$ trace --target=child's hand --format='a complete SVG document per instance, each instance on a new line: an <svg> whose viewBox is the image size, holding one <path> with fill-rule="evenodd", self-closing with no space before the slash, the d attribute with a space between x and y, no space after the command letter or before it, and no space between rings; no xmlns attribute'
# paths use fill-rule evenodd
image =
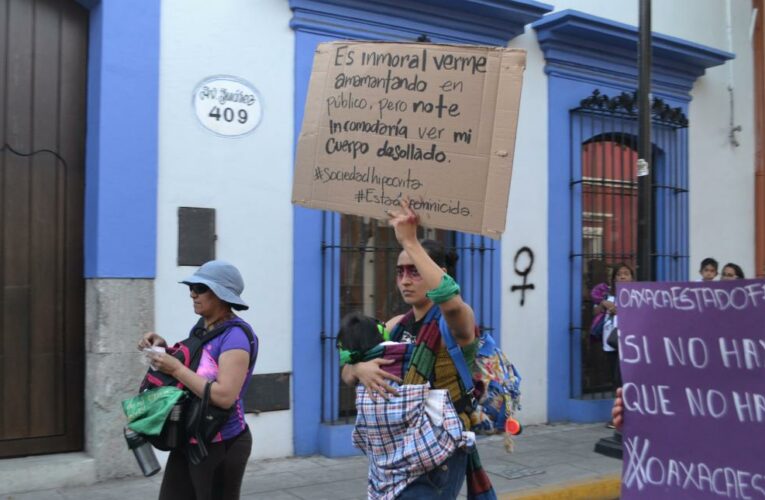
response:
<svg viewBox="0 0 765 500"><path fill-rule="evenodd" d="M360 383L364 385L372 398L377 395L387 400L391 395L398 396L398 392L388 383L388 380L399 383L403 382L400 378L387 372L381 368L381 365L387 365L396 362L392 359L377 358L368 362L363 362L353 365L353 373Z"/></svg>

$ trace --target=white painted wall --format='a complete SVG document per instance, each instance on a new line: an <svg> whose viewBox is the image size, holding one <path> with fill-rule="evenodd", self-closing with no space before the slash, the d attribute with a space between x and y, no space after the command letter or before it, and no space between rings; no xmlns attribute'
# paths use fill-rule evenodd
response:
<svg viewBox="0 0 765 500"><path fill-rule="evenodd" d="M726 2L722 0L664 0L652 2L652 29L656 32L736 53L732 74L727 64L710 70L694 86L689 113L690 183L690 224L691 276L693 280L700 260L708 255L715 256L722 265L728 261L739 263L747 275L752 275L754 267L754 220L753 211L754 139L752 51L748 37L751 9L749 1L731 0L733 45L729 48L726 33ZM502 239L502 328L503 344L511 360L516 363L523 377L523 409L521 417L525 424L544 422L547 418L547 384L563 382L547 380L548 307L547 241L547 171L547 76L544 72L544 57L537 43L535 31L527 26L524 34L511 41L509 47L527 49L527 67L525 72L506 231ZM631 0L561 0L545 2L554 5L555 11L573 9L635 26L638 22L638 2ZM510 285L521 283L512 266L515 253L524 245L534 250L535 262L528 281L535 283L535 290L527 292L525 305L521 308L519 292L510 293ZM738 136L740 147L734 148L728 143L729 97L727 88L731 73L735 91L735 118L744 129Z"/></svg>
<svg viewBox="0 0 765 500"><path fill-rule="evenodd" d="M156 331L172 342L183 339L196 321L186 287L176 283L193 272L194 268L177 266L177 211L180 206L216 208L217 257L234 263L242 272L246 285L243 297L252 308L240 315L253 325L260 342L260 354L254 373L291 372L292 292L292 207L290 203L292 181L294 37L289 25L291 14L286 0L229 0L213 3L200 0L163 0L161 27L157 276L156 281ZM264 109L263 120L254 132L241 138L223 138L210 133L198 123L191 106L193 89L202 79L219 74L233 75L249 81L260 91ZM252 459L292 455L292 410L247 416L254 440Z"/></svg>
<svg viewBox="0 0 765 500"><path fill-rule="evenodd" d="M160 148L156 306L157 331L171 340L181 340L194 320L186 290L176 283L194 269L177 267L177 209L180 205L217 208L218 256L238 264L247 282L244 298L254 307L242 316L252 323L262 342L256 373L291 371L292 211L290 203L293 141L293 104L294 36L288 25L291 13L285 0L228 0L214 5L198 0L167 0L163 1L160 104ZM528 50L506 232L503 237L501 302L503 344L523 375L524 408L522 417L525 424L547 421L547 384L561 382L547 380L547 299L549 278L547 274L547 77L535 32L527 27L526 32L511 42L509 46ZM729 112L728 67L713 68L695 85L690 109L691 213L691 269L706 255L740 263L749 275L753 269L753 170L752 61L748 33L750 10L748 1L732 0L733 50L737 55L732 72L736 95L736 123L743 126L738 149L727 143ZM215 74L230 74L246 79L258 87L264 102L264 120L254 133L241 139L224 139L207 132L196 121L190 104L192 92L198 81ZM653 30L728 51L725 25L726 3L721 0L664 0L653 3ZM292 454L292 412L287 410L249 418L255 441L252 458L282 456ZM638 2L631 0L562 0L553 2L556 10L571 8L636 26ZM510 285L520 282L512 267L516 251L525 245L533 250L535 258L529 281L535 284L521 308L519 292L510 293Z"/></svg>
<svg viewBox="0 0 765 500"><path fill-rule="evenodd" d="M527 60L522 91L506 229L502 238L501 325L503 349L522 375L522 423L526 425L547 421L547 369L548 330L547 311L548 277L547 268L548 184L547 149L548 139L547 76L544 72L544 58L533 31L527 27L526 33L512 41L509 46L527 50ZM514 258L518 250L526 245L534 252L534 261L527 281L534 284L534 290L527 290L524 305L520 305L521 292L510 292L512 284L521 284L523 279L514 272ZM527 267L529 261L523 256L517 263L521 271Z"/></svg>
<svg viewBox="0 0 765 500"><path fill-rule="evenodd" d="M716 258L721 266L730 261L740 264L746 276L753 277L755 268L754 217L754 171L755 139L753 54L749 34L751 15L751 3L746 1L731 0L732 42L730 48L726 39L723 21L726 16L726 1L713 2L707 16L718 21L714 35L707 34L708 43L715 42L714 47L736 53L736 58L723 66L711 69L695 85L689 115L691 126L689 133L690 171L691 254L689 274L695 280L702 259L709 256ZM733 87L735 124L743 128L736 136L740 145L733 147L728 140L731 116L729 84Z"/></svg>

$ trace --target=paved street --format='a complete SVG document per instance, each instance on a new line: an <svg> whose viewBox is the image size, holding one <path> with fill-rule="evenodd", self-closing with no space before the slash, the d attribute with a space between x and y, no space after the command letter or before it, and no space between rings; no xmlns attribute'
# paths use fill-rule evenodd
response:
<svg viewBox="0 0 765 500"><path fill-rule="evenodd" d="M593 453L594 444L601 438L613 434L601 424L563 424L525 427L523 434L516 438L516 451L512 454L505 453L501 437L490 437L482 439L479 444L482 460L501 498L513 498L537 491L549 491L569 485L593 482L617 476L621 471L621 461ZM241 498L249 500L293 500L297 499L326 500L365 499L367 468L366 458L362 456L338 459L313 456L307 457L251 461L245 476ZM39 491L3 496L3 500L120 500L128 498L156 498L161 480L161 474L149 479L137 477L105 482L86 487Z"/></svg>

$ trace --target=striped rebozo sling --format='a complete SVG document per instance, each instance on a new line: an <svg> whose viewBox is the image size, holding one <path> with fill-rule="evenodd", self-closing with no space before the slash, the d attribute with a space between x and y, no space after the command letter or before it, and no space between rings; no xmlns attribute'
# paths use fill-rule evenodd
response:
<svg viewBox="0 0 765 500"><path fill-rule="evenodd" d="M414 351L414 344L402 343L397 343L393 344L380 344L364 353L363 361L369 361L378 358L383 358L387 360L393 360L393 363L381 365L380 368L389 373L399 378L403 379L410 364L413 351Z"/></svg>
<svg viewBox="0 0 765 500"><path fill-rule="evenodd" d="M404 384L429 384L434 388L447 390L466 430L471 429L470 414L475 404L470 366L474 363L475 355L478 345L478 340L467 346L459 348L451 334L438 306L434 305L427 313L416 339L414 349L403 379ZM476 447L469 453L466 477L469 499L482 500L496 499L496 494L486 472L482 466ZM391 333L391 340L399 341L404 331L404 326L412 321L414 312L410 311L404 316Z"/></svg>

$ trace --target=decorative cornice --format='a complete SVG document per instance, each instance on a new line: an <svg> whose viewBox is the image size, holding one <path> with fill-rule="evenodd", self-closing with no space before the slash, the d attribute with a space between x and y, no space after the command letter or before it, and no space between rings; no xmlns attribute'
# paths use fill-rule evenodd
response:
<svg viewBox="0 0 765 500"><path fill-rule="evenodd" d="M633 89L637 81L638 29L633 26L612 21L573 10L565 10L547 16L532 24L546 59L546 73L573 78L598 81L616 80ZM720 65L733 58L734 54L662 34L652 33L652 84L656 91L670 94L688 101L691 88L696 79L704 74L707 68Z"/></svg>
<svg viewBox="0 0 765 500"><path fill-rule="evenodd" d="M438 43L466 43L504 46L513 38L523 33L525 25L537 20L552 10L551 6L532 0L289 0L293 15L290 25L294 30L353 39L415 40L423 34L431 41Z"/></svg>
<svg viewBox="0 0 765 500"><path fill-rule="evenodd" d="M637 120L638 108L637 92L630 93L623 92L616 96L610 97L606 94L602 94L599 89L595 89L590 96L582 100L578 109L595 113L611 116L623 116ZM675 128L684 128L688 126L688 119L681 107L672 107L662 99L654 96L651 105L652 121Z"/></svg>

